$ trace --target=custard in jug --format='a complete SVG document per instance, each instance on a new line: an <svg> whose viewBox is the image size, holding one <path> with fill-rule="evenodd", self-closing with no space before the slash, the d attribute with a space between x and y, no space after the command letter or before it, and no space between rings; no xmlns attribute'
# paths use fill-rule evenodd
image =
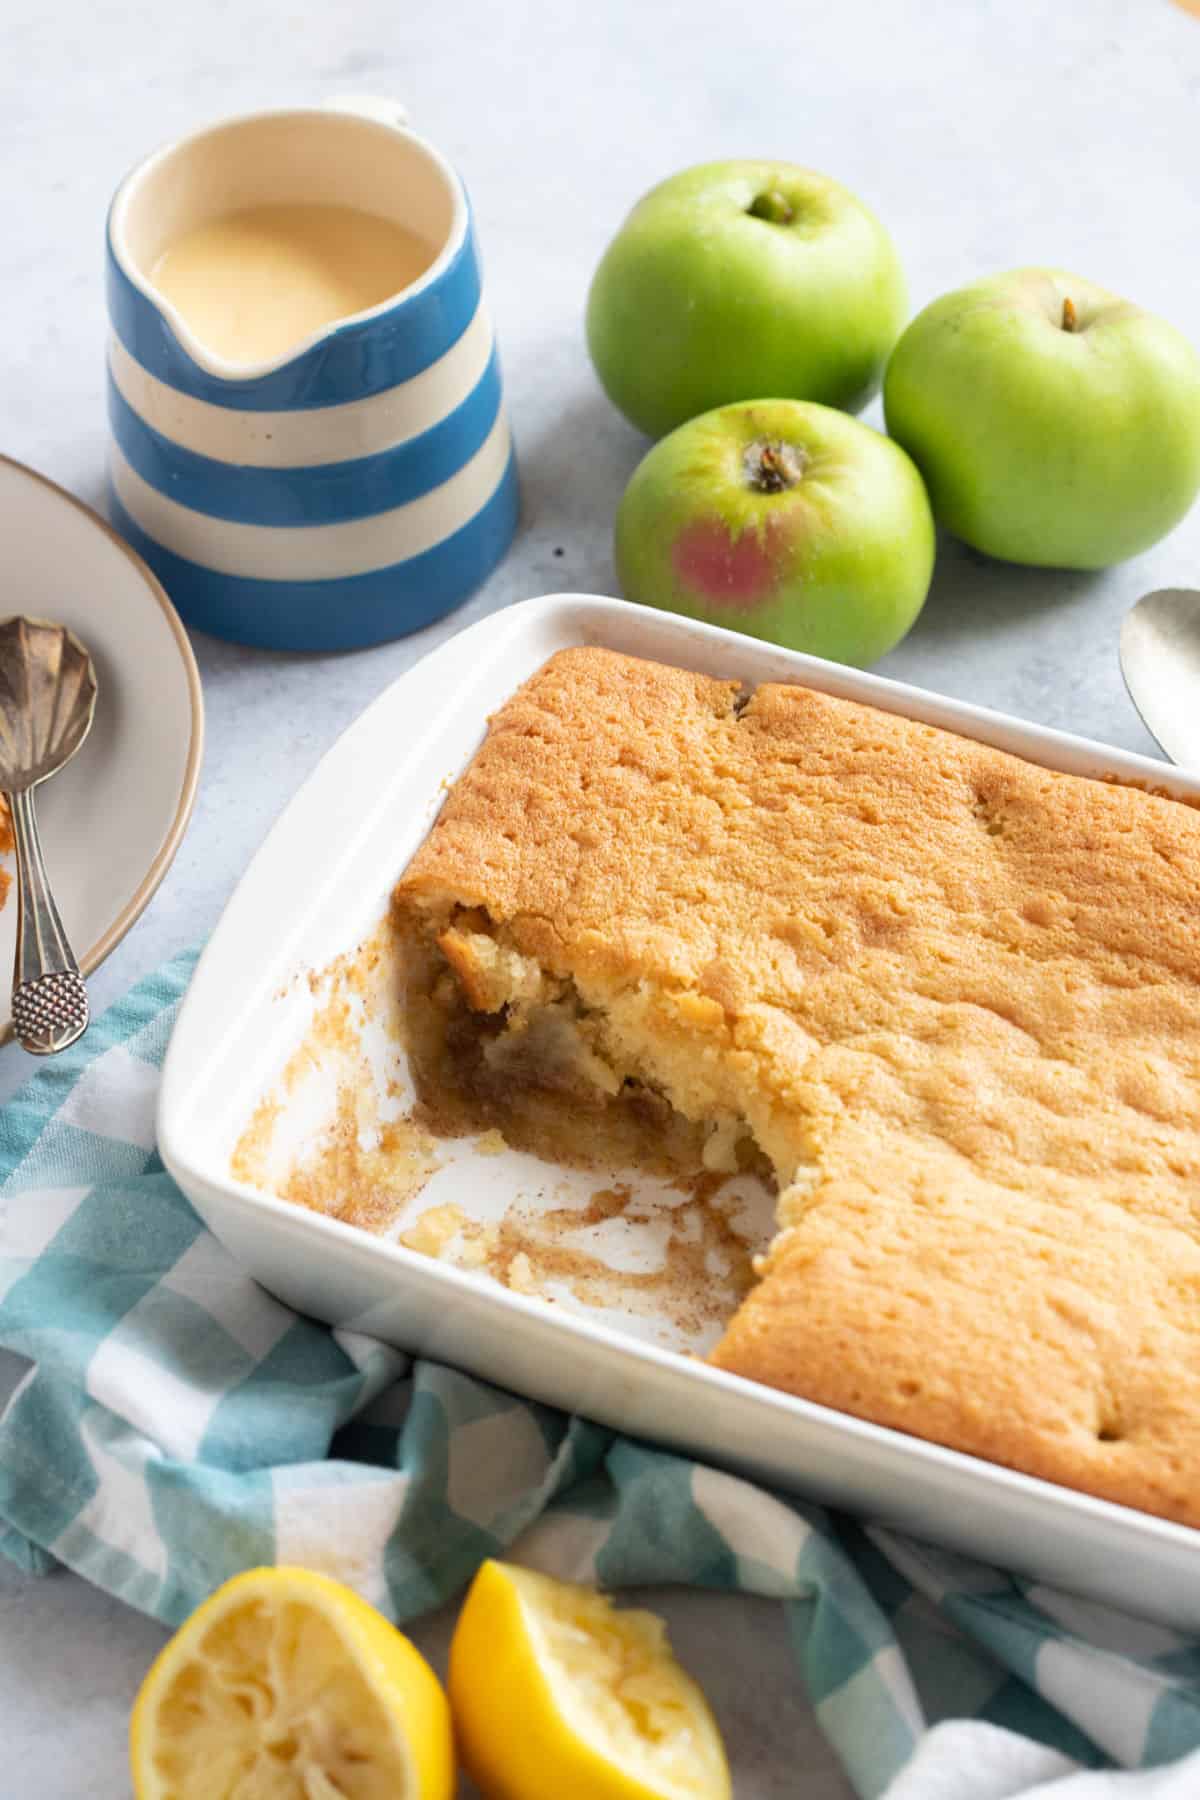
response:
<svg viewBox="0 0 1200 1800"><path fill-rule="evenodd" d="M230 363L249 364L276 359L335 322L388 301L418 279L434 262L438 250L411 230L379 215L348 207L318 204L269 204L227 213L187 231L159 256L151 271L151 281L203 345Z"/></svg>

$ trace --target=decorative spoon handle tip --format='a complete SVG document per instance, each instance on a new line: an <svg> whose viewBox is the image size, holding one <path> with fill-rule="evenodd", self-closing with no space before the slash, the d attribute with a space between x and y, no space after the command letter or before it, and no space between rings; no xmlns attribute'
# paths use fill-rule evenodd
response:
<svg viewBox="0 0 1200 1800"><path fill-rule="evenodd" d="M87 1028L90 1016L87 992L83 979L77 970L59 970L22 983L14 989L12 1000L12 1020L15 1034L25 1050L33 1055L53 1055L67 1048L81 1037Z"/></svg>
<svg viewBox="0 0 1200 1800"><path fill-rule="evenodd" d="M38 830L31 787L8 794L8 799L17 854L18 916L12 1015L14 1033L29 1054L53 1055L73 1044L88 1027L89 1011L86 989L55 904L47 876Z"/></svg>

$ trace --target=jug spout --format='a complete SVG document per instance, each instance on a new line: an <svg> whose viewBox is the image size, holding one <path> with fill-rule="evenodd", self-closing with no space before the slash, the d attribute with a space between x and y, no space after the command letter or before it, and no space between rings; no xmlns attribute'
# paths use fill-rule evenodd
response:
<svg viewBox="0 0 1200 1800"><path fill-rule="evenodd" d="M377 316L433 264L438 247L406 234L402 242L420 247L417 253L406 258L393 253L394 279L379 278L374 290L357 297L349 292L327 305L328 317L303 320L307 328L288 329L289 276L310 276L324 254L331 270L361 266L364 249L362 226L399 234L404 228L378 215L365 215L347 202L336 207L291 201L280 208L239 209L226 233L224 261L212 269L213 257L221 251L221 221L200 228L200 237L211 268L208 310L227 320L239 318L235 287L239 278L270 277L272 312L278 317L273 335L282 340L276 349L239 345L235 354L194 325L172 294L180 279L177 267L181 253L178 244L172 250L171 276L162 269L162 257L151 270L139 269L149 298L189 359L212 380L229 383L264 378L286 368L348 322ZM392 131L405 130L409 119L405 108L392 98L347 93L324 101L320 110L371 122ZM289 270L279 244L271 239L282 223L295 236L302 223L311 241L292 244L294 266ZM256 249L261 259L264 247L274 252L277 266L265 271L244 266Z"/></svg>
<svg viewBox="0 0 1200 1800"><path fill-rule="evenodd" d="M158 152L125 179L112 205L108 228L109 293L114 329L131 356L167 385L218 405L311 406L359 399L406 379L426 363L438 338L444 353L467 326L480 301L467 198L458 177L437 151L409 129L401 105L379 97L346 95L309 109L258 114L213 128ZM265 304L259 311L269 327L232 353L169 289L163 258L215 239L232 262L209 292L222 300L237 270L235 241L252 242L251 222L257 221L260 251L265 221L326 233L334 253L306 260L298 244L293 267L311 278L314 266L327 270L333 301L313 300L306 313L286 280L267 291L285 293L299 323L291 337L282 328L284 308Z"/></svg>
<svg viewBox="0 0 1200 1800"><path fill-rule="evenodd" d="M352 94L324 106L237 118L160 151L127 178L113 202L108 231L110 465L113 521L159 575L189 625L239 642L308 650L359 647L402 635L446 613L477 586L505 552L518 522L517 474L466 194L456 174L436 149L409 128L397 103ZM420 266L403 263L405 236L419 242ZM232 320L223 302L232 290L243 302Z"/></svg>

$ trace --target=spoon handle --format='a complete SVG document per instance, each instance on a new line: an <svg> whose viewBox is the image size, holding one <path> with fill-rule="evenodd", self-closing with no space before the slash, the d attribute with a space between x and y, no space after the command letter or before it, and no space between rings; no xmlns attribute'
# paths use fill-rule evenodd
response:
<svg viewBox="0 0 1200 1800"><path fill-rule="evenodd" d="M51 893L38 833L32 787L7 795L16 850L18 905L12 1010L13 1030L24 1048L34 1055L55 1055L76 1041L87 1028L89 1017L88 995Z"/></svg>

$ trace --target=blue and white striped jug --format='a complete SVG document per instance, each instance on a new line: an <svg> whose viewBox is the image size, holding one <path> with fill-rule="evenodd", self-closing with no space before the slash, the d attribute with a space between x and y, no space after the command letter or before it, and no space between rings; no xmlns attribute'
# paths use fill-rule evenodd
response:
<svg viewBox="0 0 1200 1800"><path fill-rule="evenodd" d="M186 622L202 630L243 643L290 649L346 649L398 637L444 615L469 594L501 559L516 529L519 490L468 201L457 175L433 147L405 127L400 109L371 101L256 114L219 125L155 153L128 176L114 198L108 225L110 472L113 521L159 577ZM199 342L149 278L159 256L186 231L231 211L277 203L349 206L392 219L440 248L430 268L395 297L319 332L281 359L248 367L226 363Z"/></svg>

